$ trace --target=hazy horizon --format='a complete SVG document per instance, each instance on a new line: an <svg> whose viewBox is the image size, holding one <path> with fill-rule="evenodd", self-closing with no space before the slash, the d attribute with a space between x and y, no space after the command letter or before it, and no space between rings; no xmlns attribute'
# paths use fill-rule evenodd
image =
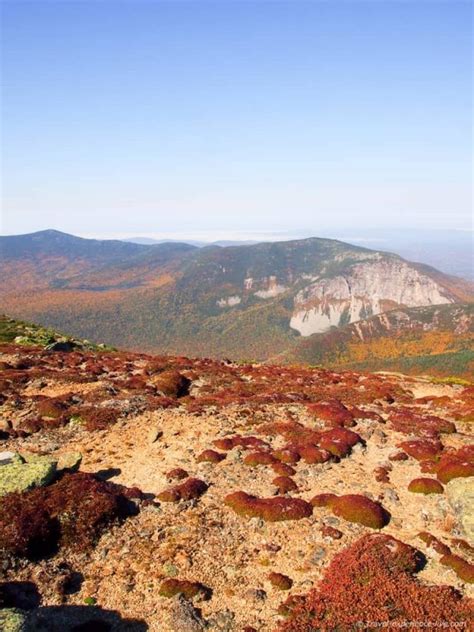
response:
<svg viewBox="0 0 474 632"><path fill-rule="evenodd" d="M51 227L75 234L158 234L248 234L338 234L343 229L472 229L471 3L467 2L136 2L30 2L5 0L2 4L3 137L2 148L2 206L0 232L7 234L27 233Z"/></svg>

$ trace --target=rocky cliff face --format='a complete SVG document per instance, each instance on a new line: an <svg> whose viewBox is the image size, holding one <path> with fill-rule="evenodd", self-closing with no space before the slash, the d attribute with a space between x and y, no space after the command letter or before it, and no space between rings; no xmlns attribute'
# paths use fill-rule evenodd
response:
<svg viewBox="0 0 474 632"><path fill-rule="evenodd" d="M428 267L406 261L393 254L361 248L335 240L313 238L294 241L256 244L251 246L194 248L184 244L149 246L79 239L72 236L47 233L38 235L0 238L0 266L2 270L2 310L11 315L30 319L84 338L131 349L213 357L264 360L287 351L310 335L357 322L392 309L470 302L474 296L472 285Z"/></svg>
<svg viewBox="0 0 474 632"><path fill-rule="evenodd" d="M431 277L421 273L417 269L398 259L392 259L356 264L346 273L329 278L321 278L308 285L296 295L290 326L304 336L325 331L331 327L355 322L398 306L411 307L450 303L455 302L455 298Z"/></svg>

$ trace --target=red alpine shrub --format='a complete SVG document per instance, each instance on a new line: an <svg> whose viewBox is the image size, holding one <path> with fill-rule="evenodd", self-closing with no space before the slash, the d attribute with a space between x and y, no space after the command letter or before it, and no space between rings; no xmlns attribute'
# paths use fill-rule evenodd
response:
<svg viewBox="0 0 474 632"><path fill-rule="evenodd" d="M388 535L365 535L333 558L320 584L305 597L292 602L287 609L288 618L279 627L279 632L303 632L363 629L368 630L408 621L429 621L444 627L451 623L454 629L469 632L472 619L472 602L463 598L454 588L446 586L427 586L418 582L414 575L420 569L422 558L418 551Z"/></svg>

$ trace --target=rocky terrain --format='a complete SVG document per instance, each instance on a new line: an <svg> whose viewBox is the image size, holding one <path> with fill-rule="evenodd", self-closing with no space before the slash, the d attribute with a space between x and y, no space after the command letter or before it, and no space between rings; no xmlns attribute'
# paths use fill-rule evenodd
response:
<svg viewBox="0 0 474 632"><path fill-rule="evenodd" d="M470 384L385 373L378 374L151 355L91 348L75 339L66 349L42 337L41 330L31 333L4 318L0 362L0 495L0 620L5 630L63 631L116 630L163 632L226 631L297 632L392 628L424 623L450 630L471 630L473 621L474 539L474 447L472 443L474 388Z"/></svg>
<svg viewBox="0 0 474 632"><path fill-rule="evenodd" d="M10 315L29 319L95 341L100 340L122 349L254 361L265 361L292 356L299 362L306 361L305 347L314 345L314 336L324 335L325 367L339 350L337 339L333 341L332 331L358 324L370 337L370 321L375 316L401 310L411 323L412 311L424 307L450 307L469 303L474 297L473 284L442 273L428 266L407 261L392 253L364 248L335 240L316 238L228 247L211 246L200 248L188 244L172 243L147 245L108 240L83 239L55 231L43 231L27 235L0 237L1 297L3 308ZM454 322L445 317L442 332L451 336L447 350L452 346L457 350L466 344L465 331L458 331ZM436 355L439 345L427 337L420 355ZM356 351L346 359L348 364L358 360ZM440 330L433 320L433 331Z"/></svg>

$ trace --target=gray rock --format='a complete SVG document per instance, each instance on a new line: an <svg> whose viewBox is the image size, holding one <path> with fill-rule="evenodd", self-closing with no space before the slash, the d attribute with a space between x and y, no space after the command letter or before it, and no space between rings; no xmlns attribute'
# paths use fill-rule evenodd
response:
<svg viewBox="0 0 474 632"><path fill-rule="evenodd" d="M474 478L471 477L453 479L447 483L445 488L448 500L465 535L468 542L474 546Z"/></svg>
<svg viewBox="0 0 474 632"><path fill-rule="evenodd" d="M246 599L254 601L265 601L267 597L267 594L265 590L261 589L255 589L251 588L246 591L245 595Z"/></svg>
<svg viewBox="0 0 474 632"><path fill-rule="evenodd" d="M178 595L173 601L170 614L170 621L173 630L176 630L182 632L200 632L206 628L206 622L202 617L198 609L195 608L191 602L181 595Z"/></svg>
<svg viewBox="0 0 474 632"><path fill-rule="evenodd" d="M78 470L80 466L82 459L82 454L79 452L70 452L62 454L58 457L57 470L62 471L66 470L70 472L74 472Z"/></svg>
<svg viewBox="0 0 474 632"><path fill-rule="evenodd" d="M149 429L148 437L148 441L149 443L153 443L155 442L163 436L163 431L158 427L153 427Z"/></svg>
<svg viewBox="0 0 474 632"><path fill-rule="evenodd" d="M316 547L312 553L309 560L311 564L319 564L320 561L326 557L326 550L322 547Z"/></svg>
<svg viewBox="0 0 474 632"><path fill-rule="evenodd" d="M3 451L5 452L0 452L0 465L7 465L13 463L23 463L23 460L19 454L11 451Z"/></svg>
<svg viewBox="0 0 474 632"><path fill-rule="evenodd" d="M383 495L384 493L384 498L391 503L395 504L400 502L399 497L396 491L392 488L388 488L384 490Z"/></svg>
<svg viewBox="0 0 474 632"><path fill-rule="evenodd" d="M231 632L234 628L234 624L235 614L231 611L227 609L220 611L209 620L209 626L213 629L219 630L221 632Z"/></svg>

